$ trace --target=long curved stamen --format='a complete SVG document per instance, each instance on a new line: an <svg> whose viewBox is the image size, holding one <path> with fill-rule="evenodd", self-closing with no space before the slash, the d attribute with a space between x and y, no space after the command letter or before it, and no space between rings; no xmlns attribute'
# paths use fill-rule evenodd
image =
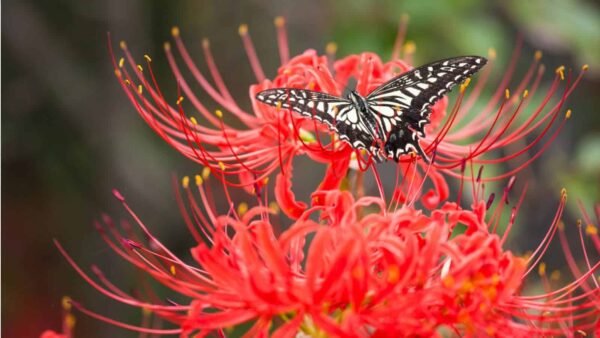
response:
<svg viewBox="0 0 600 338"><path fill-rule="evenodd" d="M409 20L409 14L402 14L399 21L398 28L394 44L392 50L391 59L392 61L398 59L400 56L401 49L404 43L404 40L406 33Z"/></svg>
<svg viewBox="0 0 600 338"><path fill-rule="evenodd" d="M280 61L282 66L289 62L289 52L288 41L286 31L286 22L284 17L279 16L275 18L274 23L276 27L277 31L278 49L279 47Z"/></svg>
<svg viewBox="0 0 600 338"><path fill-rule="evenodd" d="M264 81L265 77L264 73L261 66L255 50L254 45L250 37L248 30L248 26L245 24L241 24L239 27L238 32L242 39L245 50L252 69L255 75L257 81L260 82Z"/></svg>

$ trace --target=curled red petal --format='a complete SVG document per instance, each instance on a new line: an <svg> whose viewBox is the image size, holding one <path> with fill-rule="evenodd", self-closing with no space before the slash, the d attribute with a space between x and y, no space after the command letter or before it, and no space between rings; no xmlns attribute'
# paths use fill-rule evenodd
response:
<svg viewBox="0 0 600 338"><path fill-rule="evenodd" d="M439 203L446 200L449 196L449 188L447 183L443 176L437 171L433 170L429 172L429 176L434 186L433 188L428 191L422 196L421 200L424 206L429 209L433 209L437 207Z"/></svg>
<svg viewBox="0 0 600 338"><path fill-rule="evenodd" d="M325 190L338 189L342 181L346 175L348 171L350 162L350 156L342 156L337 160L330 163L327 169L324 177L322 181L319 186L318 190Z"/></svg>
<svg viewBox="0 0 600 338"><path fill-rule="evenodd" d="M291 161L288 161L287 164L282 173L279 173L276 178L275 189L275 197L282 211L289 217L294 220L298 219L307 208L306 203L295 200L295 195L291 188L292 188L292 170Z"/></svg>
<svg viewBox="0 0 600 338"><path fill-rule="evenodd" d="M342 218L349 217L346 215L353 212L353 210L355 201L351 193L347 191L335 190L318 190L312 196L313 206L323 206L325 207L321 215L321 219L328 219L332 225L343 225ZM352 224L356 218L353 214L352 217L346 220L345 224Z"/></svg>

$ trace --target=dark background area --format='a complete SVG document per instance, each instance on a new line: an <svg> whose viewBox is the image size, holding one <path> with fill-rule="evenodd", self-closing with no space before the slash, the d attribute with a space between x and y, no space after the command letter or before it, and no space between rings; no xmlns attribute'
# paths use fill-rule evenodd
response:
<svg viewBox="0 0 600 338"><path fill-rule="evenodd" d="M140 312L108 300L81 279L60 255L51 241L56 237L85 269L95 263L125 290L134 289L139 276L101 242L91 223L104 212L123 216L120 206L112 197L111 188L118 188L161 241L185 256L193 242L179 216L172 192L172 175L194 174L200 169L161 141L138 116L115 80L107 48L107 32L111 32L115 48L120 40L126 40L130 49L139 57L146 53L153 57L153 68L167 93L176 91L162 49L173 25L179 25L183 37L199 64L203 64L200 39L209 37L215 58L233 95L243 107L249 108L248 86L254 82L237 30L240 23L247 23L268 78L274 74L279 63L273 19L280 14L286 17L292 56L312 47L322 53L328 41L338 43L338 56L369 50L389 59L399 19L403 12L411 15L407 38L417 44L415 64L462 54L486 54L489 47L496 47L500 65L507 63L517 36L522 33L525 43L520 68L525 69L535 49L542 49L548 70L544 83L550 83L554 67L563 64L576 70L587 62L591 69L566 105L573 109L573 117L555 143L523 176L531 186L509 245L520 253L536 247L548 226L557 204L561 187L567 187L572 202L579 197L589 209L600 198L600 92L600 15L597 3L583 0L413 1L190 1L77 1L73 0L41 1L3 1L2 24L2 337L35 337L45 329L60 329L62 295L69 295L97 312L131 323L139 323ZM77 336L134 335L103 324L77 313ZM571 220L580 217L575 204L570 201L566 218ZM498 66L494 75L497 79L503 66ZM548 258L560 257L560 251Z"/></svg>

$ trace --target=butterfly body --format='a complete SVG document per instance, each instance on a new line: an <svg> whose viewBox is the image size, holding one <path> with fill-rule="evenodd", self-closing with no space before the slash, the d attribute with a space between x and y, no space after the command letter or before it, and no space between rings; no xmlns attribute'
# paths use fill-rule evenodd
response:
<svg viewBox="0 0 600 338"><path fill-rule="evenodd" d="M453 86L464 81L484 66L487 61L485 58L476 56L464 56L439 61L422 66L395 77L378 87L365 97L352 90L345 99L320 92L293 88L280 88L270 89L257 93L256 98L266 104L290 110L324 123L339 135L340 139L350 144L354 149L366 149L378 161L390 158L398 162L403 154L417 154L427 161L427 157L419 143L419 139L425 137L424 127L430 122L429 118L431 106L446 94Z"/></svg>

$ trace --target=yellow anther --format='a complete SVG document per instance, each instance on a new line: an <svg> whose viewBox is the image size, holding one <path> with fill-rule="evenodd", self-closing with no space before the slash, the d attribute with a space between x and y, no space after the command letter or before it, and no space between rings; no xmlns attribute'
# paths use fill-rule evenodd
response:
<svg viewBox="0 0 600 338"><path fill-rule="evenodd" d="M145 58L147 62L151 62L152 60L149 55L145 54L144 57Z"/></svg>
<svg viewBox="0 0 600 338"><path fill-rule="evenodd" d="M210 176L211 170L209 167L204 167L201 174L203 179L205 180Z"/></svg>
<svg viewBox="0 0 600 338"><path fill-rule="evenodd" d="M282 105L282 101L277 101L276 104L276 108L281 109Z"/></svg>
<svg viewBox="0 0 600 338"><path fill-rule="evenodd" d="M564 80L565 76L564 78L564 72L565 68L564 65L560 65L562 66L557 67L555 71L557 75L558 74L559 75L561 80Z"/></svg>
<svg viewBox="0 0 600 338"><path fill-rule="evenodd" d="M283 27L283 26L285 23L285 18L281 16L276 16L274 20L274 25L277 27Z"/></svg>
<svg viewBox="0 0 600 338"><path fill-rule="evenodd" d="M528 96L529 92L526 88L523 93L523 98L526 98Z"/></svg>
<svg viewBox="0 0 600 338"><path fill-rule="evenodd" d="M587 71L589 69L589 65L588 64L584 64L582 67L583 72L584 71Z"/></svg>
<svg viewBox="0 0 600 338"><path fill-rule="evenodd" d="M393 284L398 282L400 275L399 267L397 265L393 264L387 268L387 282Z"/></svg>
<svg viewBox="0 0 600 338"><path fill-rule="evenodd" d="M172 36L177 37L180 35L180 31L179 27L175 26L173 26L171 30L171 32Z"/></svg>
<svg viewBox="0 0 600 338"><path fill-rule="evenodd" d="M565 116L568 120L570 118L572 114L572 110L570 109L568 109L565 114Z"/></svg>
<svg viewBox="0 0 600 338"><path fill-rule="evenodd" d="M189 176L184 176L182 179L182 185L184 188L188 188L189 187L189 183L190 179Z"/></svg>
<svg viewBox="0 0 600 338"><path fill-rule="evenodd" d="M406 54L414 54L414 53L416 50L416 46L415 42L411 41L407 41L404 45L403 48L403 52Z"/></svg>
<svg viewBox="0 0 600 338"><path fill-rule="evenodd" d="M508 99L510 98L510 91L507 87L507 89L505 89L505 98Z"/></svg>
<svg viewBox="0 0 600 338"><path fill-rule="evenodd" d="M264 185L267 185L268 184L270 179L269 177L265 177L262 181L263 186Z"/></svg>
<svg viewBox="0 0 600 338"><path fill-rule="evenodd" d="M62 307L65 311L70 311L72 306L71 299L69 296L63 296L61 301Z"/></svg>
<svg viewBox="0 0 600 338"><path fill-rule="evenodd" d="M242 202L238 205L237 210L238 217L239 216L243 216L247 212L249 208L247 203L243 202Z"/></svg>
<svg viewBox="0 0 600 338"><path fill-rule="evenodd" d="M561 220L559 220L557 226L558 229L560 230L564 230L564 228L565 226L563 221Z"/></svg>
<svg viewBox="0 0 600 338"><path fill-rule="evenodd" d="M248 26L245 24L241 24L238 29L238 31L239 35L243 36L247 34L248 32Z"/></svg>
<svg viewBox="0 0 600 338"><path fill-rule="evenodd" d="M562 198L566 198L567 194L567 192L566 188L562 188L560 192Z"/></svg>
<svg viewBox="0 0 600 338"><path fill-rule="evenodd" d="M190 120L192 124L196 125L198 124L196 119L194 118L196 117L190 117Z"/></svg>
<svg viewBox="0 0 600 338"><path fill-rule="evenodd" d="M554 270L551 272L550 279L550 280L555 281L559 280L561 275L561 274L559 270Z"/></svg>
<svg viewBox="0 0 600 338"><path fill-rule="evenodd" d="M460 86L460 93L464 93L466 89L469 85L471 81L470 77L469 79L468 77Z"/></svg>
<svg viewBox="0 0 600 338"><path fill-rule="evenodd" d="M307 88L310 90L314 90L315 86L316 86L315 82L312 81L308 83Z"/></svg>
<svg viewBox="0 0 600 338"><path fill-rule="evenodd" d="M598 234L598 230L597 227L592 224L588 224L586 227L585 232L586 230L586 234L593 236L596 236Z"/></svg>
<svg viewBox="0 0 600 338"><path fill-rule="evenodd" d="M534 55L534 59L537 61L538 61L542 58L543 54L540 50L537 50Z"/></svg>
<svg viewBox="0 0 600 338"><path fill-rule="evenodd" d="M131 82L127 79L125 79L124 82L126 85L131 85Z"/></svg>
<svg viewBox="0 0 600 338"><path fill-rule="evenodd" d="M364 279L365 271L364 267L360 265L354 267L351 272L353 278L356 279L360 280Z"/></svg>
<svg viewBox="0 0 600 338"><path fill-rule="evenodd" d="M448 287L453 287L455 285L455 281L453 277L451 275L447 275L449 276L444 277L442 281L442 282L444 286L450 288Z"/></svg>
<svg viewBox="0 0 600 338"><path fill-rule="evenodd" d="M67 327L71 330L75 327L76 321L76 319L74 315L69 313L70 314L66 315L65 320L64 320Z"/></svg>
<svg viewBox="0 0 600 338"><path fill-rule="evenodd" d="M410 18L409 14L407 13L402 13L400 19L401 22L408 23Z"/></svg>
<svg viewBox="0 0 600 338"><path fill-rule="evenodd" d="M176 270L175 265L171 265L170 268L170 272L172 275L176 275Z"/></svg>
<svg viewBox="0 0 600 338"><path fill-rule="evenodd" d="M138 85L138 93L141 94L143 93L143 87L140 83L140 85Z"/></svg>
<svg viewBox="0 0 600 338"><path fill-rule="evenodd" d="M337 51L338 46L337 45L335 42L328 42L325 49L327 54L335 54Z"/></svg>
<svg viewBox="0 0 600 338"><path fill-rule="evenodd" d="M471 280L466 280L468 281L464 281L461 287L461 291L466 292L466 293L471 292L475 289L475 285L474 284Z"/></svg>
<svg viewBox="0 0 600 338"><path fill-rule="evenodd" d="M538 273L540 276L544 276L546 273L546 264L543 262L541 262L538 268Z"/></svg>
<svg viewBox="0 0 600 338"><path fill-rule="evenodd" d="M124 65L124 61L125 61L123 57L122 56L119 60L118 64L119 68L122 68Z"/></svg>
<svg viewBox="0 0 600 338"><path fill-rule="evenodd" d="M489 48L488 51L488 57L490 60L494 60L496 58L497 54L495 49L493 48Z"/></svg>
<svg viewBox="0 0 600 338"><path fill-rule="evenodd" d="M151 310L147 307L142 307L142 312L143 316L147 317L151 315L152 314L152 310Z"/></svg>
<svg viewBox="0 0 600 338"><path fill-rule="evenodd" d="M201 175L195 175L195 182L197 186L201 186L203 183L203 179Z"/></svg>
<svg viewBox="0 0 600 338"><path fill-rule="evenodd" d="M202 40L202 44L203 48L208 48L210 46L210 42L208 38L203 38Z"/></svg>
<svg viewBox="0 0 600 338"><path fill-rule="evenodd" d="M176 104L179 105L184 101L184 97L182 96L181 96L177 99Z"/></svg>
<svg viewBox="0 0 600 338"><path fill-rule="evenodd" d="M169 51L171 48L171 46L169 42L165 42L163 45L163 48L166 50L164 51Z"/></svg>
<svg viewBox="0 0 600 338"><path fill-rule="evenodd" d="M127 45L125 41L120 41L119 45L121 49L127 49Z"/></svg>
<svg viewBox="0 0 600 338"><path fill-rule="evenodd" d="M225 164L223 162L219 161L218 163L219 167L221 170L222 171L224 171L226 168Z"/></svg>
<svg viewBox="0 0 600 338"><path fill-rule="evenodd" d="M280 210L279 206L276 202L272 201L273 202L270 202L268 206L270 211L275 214L278 214Z"/></svg>
<svg viewBox="0 0 600 338"><path fill-rule="evenodd" d="M581 227L583 222L582 221L581 219L577 219L576 222L577 227L579 228Z"/></svg>
<svg viewBox="0 0 600 338"><path fill-rule="evenodd" d="M137 67L137 68L139 72L143 72L143 70L142 66L138 64Z"/></svg>
<svg viewBox="0 0 600 338"><path fill-rule="evenodd" d="M121 78L122 74L120 70L119 69L115 69L114 74L115 72L116 77Z"/></svg>
<svg viewBox="0 0 600 338"><path fill-rule="evenodd" d="M221 110L217 110L216 109L215 114L218 118L222 118L223 116L223 114Z"/></svg>

